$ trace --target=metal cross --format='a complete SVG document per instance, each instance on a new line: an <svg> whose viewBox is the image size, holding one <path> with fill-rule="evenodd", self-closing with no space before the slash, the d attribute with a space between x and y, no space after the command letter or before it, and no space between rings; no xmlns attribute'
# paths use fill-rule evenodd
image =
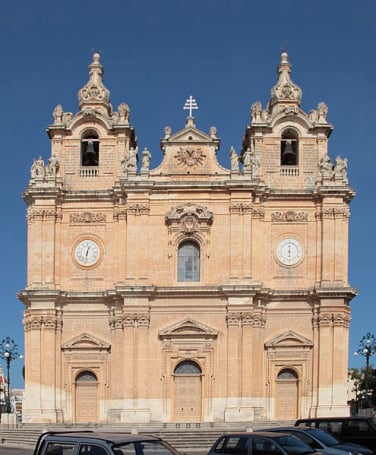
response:
<svg viewBox="0 0 376 455"><path fill-rule="evenodd" d="M192 110L197 109L198 109L198 106L196 101L191 95L186 101L184 106L183 109L185 110L189 110L189 117L192 117Z"/></svg>

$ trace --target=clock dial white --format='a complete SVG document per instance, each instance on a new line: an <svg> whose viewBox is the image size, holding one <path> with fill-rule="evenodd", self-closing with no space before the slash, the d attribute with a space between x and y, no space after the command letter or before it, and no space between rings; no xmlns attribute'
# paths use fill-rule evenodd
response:
<svg viewBox="0 0 376 455"><path fill-rule="evenodd" d="M100 257L100 248L96 242L90 239L86 239L79 242L75 249L75 257L78 263L83 266L91 266L97 263Z"/></svg>
<svg viewBox="0 0 376 455"><path fill-rule="evenodd" d="M289 238L283 240L278 244L276 253L278 259L282 264L287 265L294 265L298 263L302 257L303 253L302 247L296 239Z"/></svg>

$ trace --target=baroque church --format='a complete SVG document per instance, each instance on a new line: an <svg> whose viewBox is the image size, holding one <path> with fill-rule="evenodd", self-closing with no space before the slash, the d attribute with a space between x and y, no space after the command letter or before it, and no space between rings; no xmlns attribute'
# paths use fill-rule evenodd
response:
<svg viewBox="0 0 376 455"><path fill-rule="evenodd" d="M327 105L322 102L306 114L301 108L302 90L291 80L291 67L287 53L283 51L268 104L252 103L239 155L231 148L228 170L216 160L221 143L213 126L207 133L199 129L192 114L196 106L193 98L187 100L188 117L178 132L167 126L162 134L160 165L151 169L151 153L146 149L139 151L135 129L130 122L130 108L123 102L113 111L99 56L96 52L89 67L89 80L78 93L79 107L77 114L65 112L60 104L53 110L53 122L47 129L52 149L46 162L41 156L31 165L29 185L23 194L27 207L28 243L27 284L18 296L24 304L25 356L25 396L22 421L51 423L246 422L348 414L346 395L350 302L357 292L348 282L348 246L349 204L355 193L348 183L346 159L330 156L328 142L334 126L327 121Z"/></svg>

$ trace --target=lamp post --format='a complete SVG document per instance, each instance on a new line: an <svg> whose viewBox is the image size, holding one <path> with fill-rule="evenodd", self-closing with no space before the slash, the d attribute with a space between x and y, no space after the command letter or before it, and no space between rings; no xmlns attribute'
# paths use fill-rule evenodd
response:
<svg viewBox="0 0 376 455"><path fill-rule="evenodd" d="M355 351L354 355L360 355L364 356L366 360L365 379L365 387L366 405L368 405L369 383L369 362L372 355L376 353L376 336L368 332L367 334L362 337L359 343L359 348Z"/></svg>
<svg viewBox="0 0 376 455"><path fill-rule="evenodd" d="M0 346L0 357L4 359L6 363L7 375L7 383L5 400L6 402L6 412L11 414L10 386L10 372L11 362L14 360L23 358L23 356L19 354L18 350L18 346L12 338L6 337L1 341Z"/></svg>

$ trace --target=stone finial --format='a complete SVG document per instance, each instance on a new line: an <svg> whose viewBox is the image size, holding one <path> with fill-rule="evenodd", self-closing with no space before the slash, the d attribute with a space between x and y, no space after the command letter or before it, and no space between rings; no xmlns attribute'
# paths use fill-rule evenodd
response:
<svg viewBox="0 0 376 455"><path fill-rule="evenodd" d="M302 95L302 91L297 85L292 82L290 77L291 69L291 65L288 60L288 56L287 52L282 52L281 57L281 61L278 67L277 71L278 77L278 81L276 85L271 89L271 95L270 104L271 106L275 104L280 102L284 102L295 103L299 108L301 101Z"/></svg>
<svg viewBox="0 0 376 455"><path fill-rule="evenodd" d="M85 86L78 92L79 106L81 110L85 107L94 107L103 106L109 113L111 109L109 98L110 94L109 90L105 87L102 80L103 74L103 68L100 62L100 53L94 53L93 57L93 61L89 66L89 80Z"/></svg>

